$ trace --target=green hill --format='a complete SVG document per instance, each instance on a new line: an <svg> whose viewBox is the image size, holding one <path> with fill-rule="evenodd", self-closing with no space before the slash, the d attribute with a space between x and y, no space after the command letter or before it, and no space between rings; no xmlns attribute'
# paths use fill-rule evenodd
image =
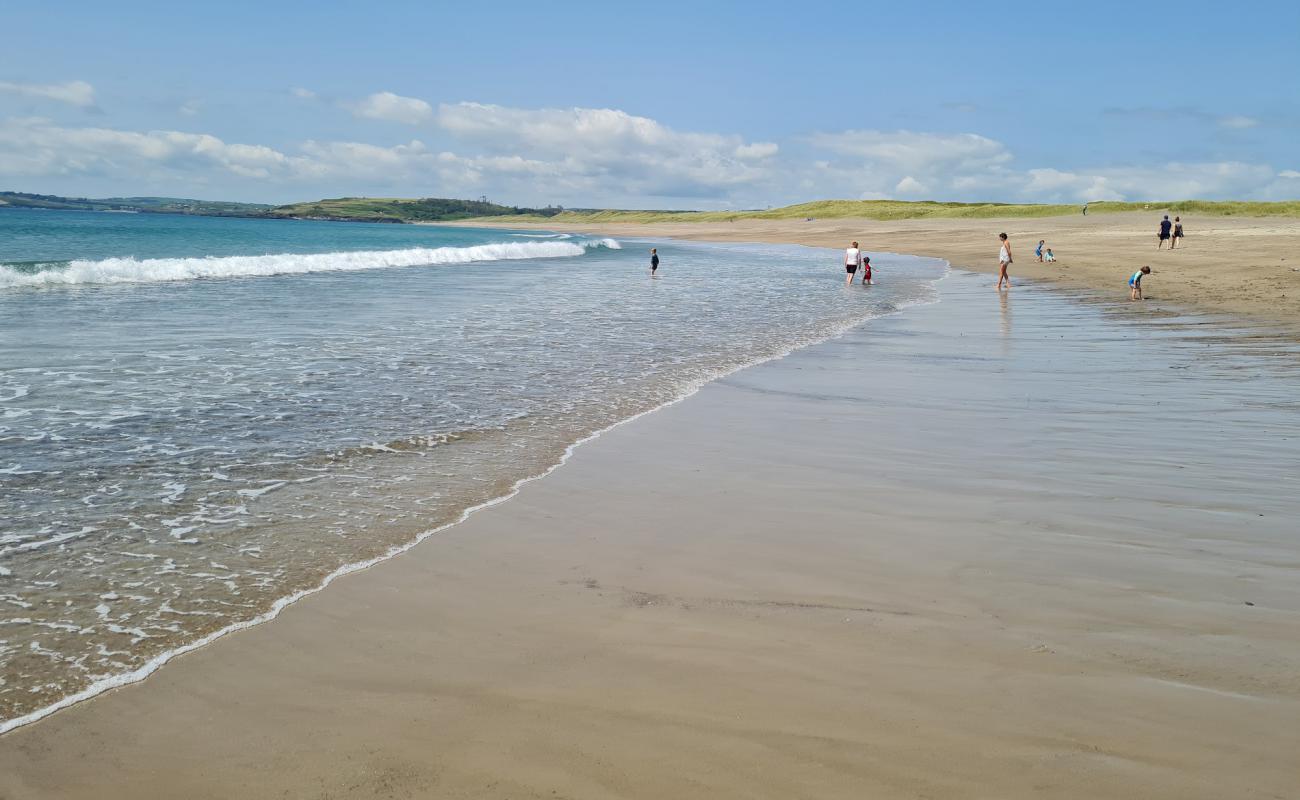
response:
<svg viewBox="0 0 1300 800"><path fill-rule="evenodd" d="M713 222L749 219L854 218L882 220L929 218L974 218L1045 217L1080 214L1083 204L1017 204L874 200L825 200L765 210L735 211L710 211L570 210L543 217L521 215L512 219L521 222L549 221L572 223L610 222L646 223L657 222ZM1167 202L1097 202L1088 204L1088 214L1151 210L1205 216L1275 216L1300 217L1300 201L1265 202L1215 201L1190 200ZM496 222L510 222L511 218L499 219Z"/></svg>
<svg viewBox="0 0 1300 800"><path fill-rule="evenodd" d="M399 223L407 222L450 221L473 218L489 218L505 216L545 219L560 213L560 208L535 209L500 205L484 201L430 198L416 199L392 198L336 198L279 206L265 213L266 217L324 219Z"/></svg>
<svg viewBox="0 0 1300 800"><path fill-rule="evenodd" d="M144 213L157 213L214 216L256 216L272 208L272 205L162 197L75 198L6 191L0 193L0 206L70 210L97 211L130 211Z"/></svg>

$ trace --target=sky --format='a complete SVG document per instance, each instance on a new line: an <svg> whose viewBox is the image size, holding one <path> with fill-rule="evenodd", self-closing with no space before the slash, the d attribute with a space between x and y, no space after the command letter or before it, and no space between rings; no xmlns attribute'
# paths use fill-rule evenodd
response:
<svg viewBox="0 0 1300 800"><path fill-rule="evenodd" d="M83 2L3 3L5 51L0 61L0 189L91 197L157 195L278 203L342 196L480 197L511 205L643 208L757 208L831 198L1030 202L1204 199L1300 199L1300 3L1241 0L1237 3L1031 2L708 2L403 2Z"/></svg>

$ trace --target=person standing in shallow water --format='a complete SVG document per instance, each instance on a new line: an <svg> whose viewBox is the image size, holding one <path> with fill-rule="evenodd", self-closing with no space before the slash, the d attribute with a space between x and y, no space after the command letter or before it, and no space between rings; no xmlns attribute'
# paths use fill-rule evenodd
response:
<svg viewBox="0 0 1300 800"><path fill-rule="evenodd" d="M659 256L657 254L657 248L652 248L650 251L651 255L650 266L651 277L656 277L656 272L660 262Z"/></svg>
<svg viewBox="0 0 1300 800"><path fill-rule="evenodd" d="M1004 232L999 234L1001 245L999 252L999 275L997 287L999 291L1003 288L1003 282L1005 281L1007 289L1011 288L1008 271L1008 267L1013 262L1011 248L1007 234Z"/></svg>
<svg viewBox="0 0 1300 800"><path fill-rule="evenodd" d="M858 242L854 241L849 248L846 249L844 259L846 273L846 286L852 284L855 274L862 263L862 257Z"/></svg>

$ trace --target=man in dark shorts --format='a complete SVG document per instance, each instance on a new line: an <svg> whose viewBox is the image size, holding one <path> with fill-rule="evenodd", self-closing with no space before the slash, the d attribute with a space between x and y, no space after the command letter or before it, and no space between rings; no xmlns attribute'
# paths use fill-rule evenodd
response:
<svg viewBox="0 0 1300 800"><path fill-rule="evenodd" d="M650 252L651 254L651 276L655 277L660 261L659 257L657 254L657 248L652 248Z"/></svg>
<svg viewBox="0 0 1300 800"><path fill-rule="evenodd" d="M1158 249L1163 248L1164 243L1170 239L1172 224L1169 219L1168 215L1165 215L1159 226L1158 239Z"/></svg>

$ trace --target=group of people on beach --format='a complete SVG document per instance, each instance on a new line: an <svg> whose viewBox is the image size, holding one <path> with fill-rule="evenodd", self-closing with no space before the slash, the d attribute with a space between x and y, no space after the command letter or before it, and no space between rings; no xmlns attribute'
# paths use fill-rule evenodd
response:
<svg viewBox="0 0 1300 800"><path fill-rule="evenodd" d="M1010 282L1008 270L1013 261L1010 241L1007 232L999 233L998 278L996 289L1000 291L1005 287L1010 288ZM1175 216L1172 223L1168 215L1164 215L1158 229L1158 249L1163 249L1165 242L1169 242L1170 250L1174 249L1178 241L1184 237L1183 226L1180 216ZM1143 277L1152 273L1150 265L1144 265L1129 277L1130 301L1143 300L1142 283ZM1053 262L1057 260L1050 248L1045 248L1046 241L1040 238L1035 253L1039 262Z"/></svg>
<svg viewBox="0 0 1300 800"><path fill-rule="evenodd" d="M874 285L873 271L869 256L863 253L858 242L854 240L844 253L844 263L846 275L845 286L851 285L860 270L862 274L861 281L862 285ZM1013 262L1011 242L1007 233L1003 232L998 235L1000 243L998 258L998 278L996 290L1010 289L1009 267ZM1158 235L1158 249L1163 248L1165 242L1169 241L1171 251L1184 235L1180 217L1175 216L1173 222L1166 214L1160 224ZM1150 266L1145 265L1129 276L1130 300L1143 300L1142 278L1152 272ZM1050 247L1046 247L1046 240L1040 239L1035 250L1035 255L1039 263L1049 263L1058 261ZM660 261L656 248L651 248L650 273L652 278L656 276Z"/></svg>

